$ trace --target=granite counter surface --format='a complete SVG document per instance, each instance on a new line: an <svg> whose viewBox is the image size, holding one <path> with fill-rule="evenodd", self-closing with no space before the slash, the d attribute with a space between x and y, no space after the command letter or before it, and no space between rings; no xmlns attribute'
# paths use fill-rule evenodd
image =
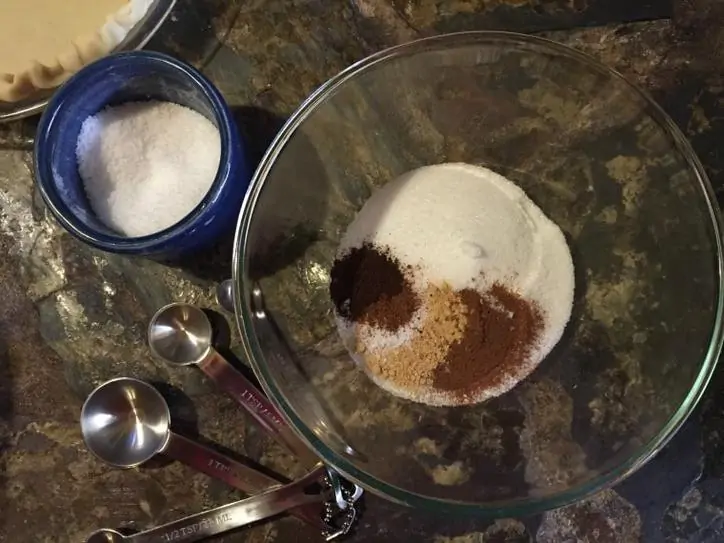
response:
<svg viewBox="0 0 724 543"><path fill-rule="evenodd" d="M213 285L230 270L230 241L197 262L170 266L100 254L73 240L50 218L32 184L31 154L34 120L0 126L0 279L3 294L0 313L0 542L79 542L97 526L152 526L241 496L177 463L158 462L138 470L121 471L105 467L84 449L77 421L82 400L98 382L122 374L154 381L171 403L177 429L286 472L292 460L255 430L238 408L195 372L169 369L152 360L145 346L145 326L152 313L166 302L182 300L214 308ZM594 0L478 0L467 2L452 0L254 0L243 2L180 0L173 17L151 45L200 65L225 93L258 159L283 121L311 90L347 65L379 49L422 36L463 29L501 29L540 33L589 53L646 87L684 131L704 164L722 204L724 196L724 155L719 148L724 136L724 5L713 0L695 0L634 2ZM724 380L719 371L694 416L660 455L620 486L578 504L530 518L489 521L444 518L408 510L368 495L364 515L350 541L462 543L493 542L712 542L724 540ZM217 541L258 542L318 541L315 532L287 517L222 537Z"/></svg>

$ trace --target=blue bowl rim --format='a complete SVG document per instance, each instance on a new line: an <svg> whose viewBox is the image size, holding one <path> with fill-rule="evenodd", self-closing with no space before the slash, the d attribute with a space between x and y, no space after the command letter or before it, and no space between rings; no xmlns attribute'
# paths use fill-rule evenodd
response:
<svg viewBox="0 0 724 543"><path fill-rule="evenodd" d="M194 67L166 54L149 51L130 51L109 55L86 66L65 82L51 99L38 124L33 157L33 164L36 181L43 199L57 220L75 237L95 247L117 253L141 253L152 252L176 238L184 235L202 219L205 209L222 191L228 179L229 148L233 140L234 127L228 107L219 90ZM126 64L130 62L139 62L161 64L173 68L193 82L201 91L212 107L221 137L221 152L219 166L216 176L209 190L201 201L191 212L178 222L163 230L146 236L131 237L101 233L87 226L79 220L50 187L55 187L54 183L45 183L46 179L52 179L51 165L46 159L48 135L59 112L72 97L75 89L82 86L87 79L113 69L119 62Z"/></svg>

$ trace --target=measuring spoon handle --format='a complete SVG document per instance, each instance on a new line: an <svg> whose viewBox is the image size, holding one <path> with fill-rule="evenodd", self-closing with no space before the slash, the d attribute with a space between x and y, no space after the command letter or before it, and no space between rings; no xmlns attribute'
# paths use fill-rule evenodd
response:
<svg viewBox="0 0 724 543"><path fill-rule="evenodd" d="M289 509L324 500L324 495L320 493L308 494L305 489L321 478L324 472L323 468L317 468L299 480L265 493L203 512L123 538L128 543L168 543L178 541L190 542L195 541L220 533L236 529L254 522L277 515Z"/></svg>
<svg viewBox="0 0 724 543"><path fill-rule="evenodd" d="M217 386L231 396L248 411L251 415L275 440L294 454L306 465L314 465L320 461L284 421L274 405L240 372L233 367L225 358L212 348L207 356L199 364L200 369L215 382Z"/></svg>
<svg viewBox="0 0 724 543"><path fill-rule="evenodd" d="M163 452L170 457L187 465L196 470L226 483L249 494L257 494L274 487L278 487L283 483L253 468L236 461L197 442L172 432ZM321 504L312 504L289 511L293 515L321 530L327 529L322 517L322 509Z"/></svg>

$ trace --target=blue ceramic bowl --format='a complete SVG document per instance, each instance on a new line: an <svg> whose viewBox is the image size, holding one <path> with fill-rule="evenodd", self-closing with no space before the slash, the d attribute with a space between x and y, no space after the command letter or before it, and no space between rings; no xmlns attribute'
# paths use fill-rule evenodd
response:
<svg viewBox="0 0 724 543"><path fill-rule="evenodd" d="M34 158L35 177L43 198L55 217L72 235L94 247L108 252L162 258L173 258L210 246L233 227L250 181L250 169L247 156L227 105L218 90L197 70L169 56L147 51L136 51L109 56L85 67L64 84L50 101L40 121L36 138ZM86 196L77 166L76 145L83 121L103 108L127 102L152 99L173 102L194 109L209 119L218 127L221 138L221 154L219 170L209 191L197 207L178 223L155 234L139 237L125 237L105 226L95 215Z"/></svg>

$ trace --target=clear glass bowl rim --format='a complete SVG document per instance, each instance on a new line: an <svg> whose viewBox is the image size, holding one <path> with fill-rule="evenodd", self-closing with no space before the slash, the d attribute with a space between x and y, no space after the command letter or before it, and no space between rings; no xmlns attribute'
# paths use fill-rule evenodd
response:
<svg viewBox="0 0 724 543"><path fill-rule="evenodd" d="M648 93L616 71L587 54L546 38L510 32L494 31L472 31L441 35L417 40L383 50L353 64L326 82L310 95L289 118L267 150L253 177L239 216L234 244L233 275L235 313L244 351L266 393L277 406L297 434L303 439L328 463L350 480L387 499L407 506L430 509L437 512L491 517L524 516L567 505L617 484L636 471L658 453L681 427L700 400L712 376L722 349L722 319L724 308L722 285L724 262L722 247L722 221L714 193L703 167L687 139L673 121ZM344 456L335 452L318 438L297 415L274 380L264 361L263 350L255 336L252 311L248 294L252 289L245 272L245 248L258 198L272 168L287 143L307 117L342 85L379 63L428 50L442 50L446 47L496 43L526 47L532 50L543 50L581 62L591 69L619 80L643 99L653 120L665 131L696 177L707 208L715 236L717 264L717 290L714 319L709 345L698 374L683 402L655 436L616 468L600 474L585 482L550 496L484 503L444 500L414 493L389 484L357 468Z"/></svg>

